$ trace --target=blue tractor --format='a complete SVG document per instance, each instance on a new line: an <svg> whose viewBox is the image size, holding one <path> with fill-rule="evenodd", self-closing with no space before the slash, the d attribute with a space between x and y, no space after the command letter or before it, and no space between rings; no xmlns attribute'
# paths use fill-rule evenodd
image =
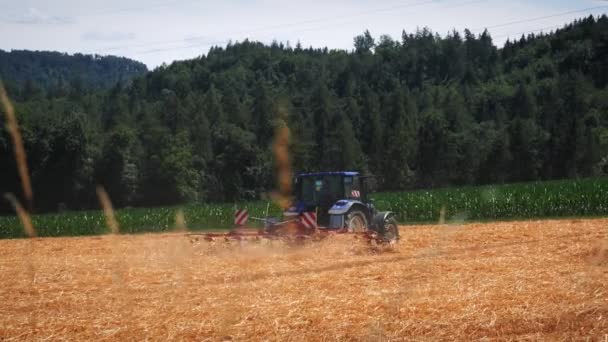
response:
<svg viewBox="0 0 608 342"><path fill-rule="evenodd" d="M378 211L368 196L372 188L372 177L364 177L357 172L347 171L345 172L322 172L298 174L295 179L295 200L292 206L283 213L286 218L299 216L307 212L315 212L317 217L317 224L320 229L359 233L375 233L382 241L391 243L399 240L399 233L398 226L393 213L386 211Z"/></svg>

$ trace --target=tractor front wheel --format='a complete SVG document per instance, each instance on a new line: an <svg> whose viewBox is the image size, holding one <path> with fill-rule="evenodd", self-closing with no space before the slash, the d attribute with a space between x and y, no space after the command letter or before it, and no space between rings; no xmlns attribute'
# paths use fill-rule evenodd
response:
<svg viewBox="0 0 608 342"><path fill-rule="evenodd" d="M353 210L347 214L346 219L346 227L349 232L366 232L368 229L368 225L366 217L364 213L358 210Z"/></svg>

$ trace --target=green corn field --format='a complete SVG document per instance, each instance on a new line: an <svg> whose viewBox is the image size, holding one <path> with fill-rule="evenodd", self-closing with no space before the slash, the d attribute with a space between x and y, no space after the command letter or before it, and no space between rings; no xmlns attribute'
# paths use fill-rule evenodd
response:
<svg viewBox="0 0 608 342"><path fill-rule="evenodd" d="M599 216L608 215L608 178L603 178L526 183L491 186L451 188L405 192L378 193L373 195L374 205L380 210L393 211L402 224L413 223L438 222L442 210L446 222L456 222L556 217ZM281 210L276 206L266 202L258 201L254 202L223 204L193 204L177 207L151 208L129 208L117 210L116 214L122 233L160 232L173 230L176 225L176 215L179 210L183 211L188 230L225 229L232 227L235 208L247 208L250 216L250 225L259 226L260 222L251 217L280 216ZM102 210L39 215L32 216L32 220L39 236L67 236L108 234ZM17 217L13 216L0 217L0 238L16 238L25 236L23 229Z"/></svg>
<svg viewBox="0 0 608 342"><path fill-rule="evenodd" d="M390 193L382 193L374 196L376 207L382 210L387 210L395 212L402 223L438 222L442 207L445 212L445 220L462 221L470 220L474 221L560 217L591 216L601 216L608 215L608 179L604 178L589 179L525 183L491 186L486 186L451 188L422 191Z"/></svg>

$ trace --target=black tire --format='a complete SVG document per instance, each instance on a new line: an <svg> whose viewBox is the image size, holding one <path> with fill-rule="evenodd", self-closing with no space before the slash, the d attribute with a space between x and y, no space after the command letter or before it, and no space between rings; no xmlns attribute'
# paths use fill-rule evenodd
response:
<svg viewBox="0 0 608 342"><path fill-rule="evenodd" d="M349 232L367 232L369 227L366 217L364 213L360 211L355 209L350 211L346 216L345 224L346 228Z"/></svg>
<svg viewBox="0 0 608 342"><path fill-rule="evenodd" d="M394 217L389 216L384 222L384 226L381 231L381 236L382 240L386 243L396 243L399 239L399 230L397 222Z"/></svg>

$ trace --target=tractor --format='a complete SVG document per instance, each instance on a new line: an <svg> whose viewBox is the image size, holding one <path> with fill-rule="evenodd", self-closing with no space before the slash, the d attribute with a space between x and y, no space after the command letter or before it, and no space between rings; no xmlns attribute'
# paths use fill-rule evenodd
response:
<svg viewBox="0 0 608 342"><path fill-rule="evenodd" d="M320 230L350 233L373 233L381 240L385 242L396 242L399 238L398 226L393 213L386 211L381 212L377 210L368 195L373 187L373 177L363 176L357 172L348 171L344 172L326 172L304 173L296 175L294 184L295 196L294 204L283 213L286 219L298 217L308 212L316 212L316 224Z"/></svg>
<svg viewBox="0 0 608 342"><path fill-rule="evenodd" d="M212 241L216 239L235 240L282 240L292 242L305 241L310 239L317 240L336 234L349 234L366 237L368 241L375 241L382 244L386 243L393 244L399 240L399 230L393 213L386 211L381 212L376 209L368 195L373 187L373 177L362 176L357 172L349 171L345 172L322 172L297 174L294 183L295 196L292 205L283 212L283 220L268 217L264 218L251 217L251 219L264 221L264 228L258 230L247 228L246 221L248 217L247 210L235 210L235 228L227 233L195 233L186 235L203 235L205 240Z"/></svg>

